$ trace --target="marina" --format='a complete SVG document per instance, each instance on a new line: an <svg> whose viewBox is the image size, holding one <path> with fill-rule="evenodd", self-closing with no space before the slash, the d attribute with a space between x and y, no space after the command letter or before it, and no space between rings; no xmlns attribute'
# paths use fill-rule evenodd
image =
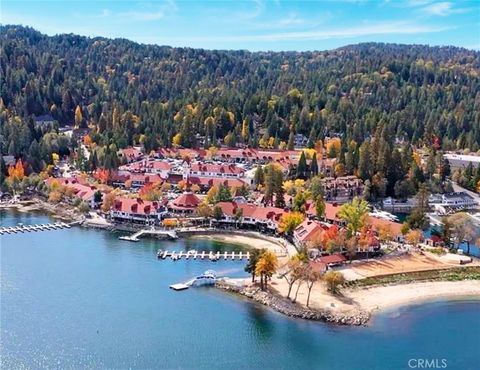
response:
<svg viewBox="0 0 480 370"><path fill-rule="evenodd" d="M226 260L244 260L242 259L250 260L250 252L230 252L226 251L222 252L202 251L191 250L184 252L179 252L164 250L157 250L157 258L164 260L169 258L174 261L179 260L183 258L186 260L190 259L195 260L199 259L200 260L211 261L215 262L221 259Z"/></svg>
<svg viewBox="0 0 480 370"><path fill-rule="evenodd" d="M72 224L68 224L64 222L56 222L58 223L46 224L32 225L28 225L18 224L17 226L5 227L0 228L0 235L5 235L10 234L30 232L47 231L57 230L61 229L70 228Z"/></svg>

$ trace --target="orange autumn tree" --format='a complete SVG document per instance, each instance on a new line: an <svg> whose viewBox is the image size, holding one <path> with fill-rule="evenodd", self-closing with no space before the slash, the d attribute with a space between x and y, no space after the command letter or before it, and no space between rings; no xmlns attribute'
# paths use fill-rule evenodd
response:
<svg viewBox="0 0 480 370"><path fill-rule="evenodd" d="M13 192L17 191L21 181L22 181L25 176L25 172L22 160L18 160L15 165L13 165L9 166L8 171L8 176L5 181L6 181L7 186L13 190Z"/></svg>
<svg viewBox="0 0 480 370"><path fill-rule="evenodd" d="M149 201L158 201L161 197L161 192L158 188L154 183L146 183L139 191L139 195L141 199Z"/></svg>
<svg viewBox="0 0 480 370"><path fill-rule="evenodd" d="M91 137L88 134L84 136L83 140L83 144L88 147L92 145L93 141Z"/></svg>
<svg viewBox="0 0 480 370"><path fill-rule="evenodd" d="M329 250L327 251L332 252L335 250L336 242L339 232L338 226L334 225L332 225L332 226L322 232L320 237L322 249L325 250Z"/></svg>
<svg viewBox="0 0 480 370"><path fill-rule="evenodd" d="M8 171L8 177L14 178L20 181L25 177L24 167L22 161L23 160L18 160L15 165L13 165L9 166Z"/></svg>
<svg viewBox="0 0 480 370"><path fill-rule="evenodd" d="M337 137L333 138L331 138L327 140L325 144L326 148L326 152L329 158L334 158L340 152L341 148L341 139Z"/></svg>
<svg viewBox="0 0 480 370"><path fill-rule="evenodd" d="M93 176L99 182L103 184L107 183L110 178L111 172L110 174L110 170L102 168L100 168L96 170Z"/></svg>

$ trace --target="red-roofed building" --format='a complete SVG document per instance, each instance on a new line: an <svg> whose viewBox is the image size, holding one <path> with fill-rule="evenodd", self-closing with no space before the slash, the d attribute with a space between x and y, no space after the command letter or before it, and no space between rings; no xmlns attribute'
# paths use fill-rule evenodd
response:
<svg viewBox="0 0 480 370"><path fill-rule="evenodd" d="M206 150L202 149L176 148L159 148L156 153L156 157L161 158L179 158L177 159L186 158L194 159L199 158L204 158L206 154Z"/></svg>
<svg viewBox="0 0 480 370"><path fill-rule="evenodd" d="M217 151L215 158L222 161L242 163L257 163L266 164L275 161L279 162L286 161L290 161L293 163L297 163L300 157L301 152L297 150L260 149L246 148L230 149L222 148Z"/></svg>
<svg viewBox="0 0 480 370"><path fill-rule="evenodd" d="M189 177L190 184L195 184L199 186L204 191L209 189L214 186L217 186L221 184L227 186L232 189L239 188L247 185L243 180L235 178L233 179L214 178L202 177Z"/></svg>
<svg viewBox="0 0 480 370"><path fill-rule="evenodd" d="M162 209L161 203L157 202L145 201L139 198L134 199L130 198L116 198L110 211L110 215L113 220L123 222L127 222L147 224L154 224L160 220L160 212Z"/></svg>
<svg viewBox="0 0 480 370"><path fill-rule="evenodd" d="M341 254L331 254L333 255L329 255L320 257L319 262L323 263L329 267L331 267L345 263L347 260L345 256Z"/></svg>
<svg viewBox="0 0 480 370"><path fill-rule="evenodd" d="M242 227L259 228L267 230L274 231L277 229L280 218L286 212L284 209L273 207L265 207L259 206L249 203L244 203L240 204L232 202L220 202L216 204L222 209L224 215L222 219L217 221L218 222L226 224L235 225ZM241 217L236 217L237 212L241 212Z"/></svg>
<svg viewBox="0 0 480 370"><path fill-rule="evenodd" d="M125 171L122 171L113 175L112 175L109 181L113 186L120 187L124 187L127 181L131 181L131 188L140 188L150 183L154 184L159 182L163 182L163 179L157 174L130 173Z"/></svg>
<svg viewBox="0 0 480 370"><path fill-rule="evenodd" d="M190 165L190 175L193 176L218 177L225 178L240 178L244 176L245 170L233 164L227 164L229 165L221 164L205 164L197 162Z"/></svg>
<svg viewBox="0 0 480 370"><path fill-rule="evenodd" d="M335 203L325 202L325 217L324 215L325 220L329 223L340 225L344 225L344 221L337 217L337 213L339 212L341 207L337 204ZM311 207L312 210L315 211L314 207Z"/></svg>
<svg viewBox="0 0 480 370"><path fill-rule="evenodd" d="M425 240L425 242L428 246L435 247L444 247L445 245L444 240L443 242L442 238L437 235L432 235L431 237Z"/></svg>
<svg viewBox="0 0 480 370"><path fill-rule="evenodd" d="M297 246L306 247L311 247L315 243L321 239L323 233L330 228L330 226L315 220L306 219L294 230L293 237L294 241Z"/></svg>
<svg viewBox="0 0 480 370"><path fill-rule="evenodd" d="M64 186L72 190L75 197L76 197L87 203L91 208L95 208L97 204L95 201L95 193L99 190L94 186L89 185L84 179L72 177L70 178L55 178L51 177L47 179L46 178L45 182L47 186L51 186L55 184L55 183L61 186Z"/></svg>
<svg viewBox="0 0 480 370"><path fill-rule="evenodd" d="M372 216L369 216L367 220L367 224L370 224L374 232L378 235L378 231L382 228L388 228L395 241L403 241L403 235L401 231L402 227L401 223L388 220Z"/></svg>
<svg viewBox="0 0 480 370"><path fill-rule="evenodd" d="M135 148L131 147L132 148L127 148L121 149L118 151L118 155L121 160L125 163L130 163L136 161L138 161L141 157L142 159L143 154L141 151Z"/></svg>
<svg viewBox="0 0 480 370"><path fill-rule="evenodd" d="M168 204L169 211L176 213L189 214L194 213L198 207L200 203L200 199L196 195L189 191L186 191Z"/></svg>
<svg viewBox="0 0 480 370"><path fill-rule="evenodd" d="M154 174L159 175L163 179L167 179L169 175L172 168L171 164L165 161L159 160L146 159L139 161L130 163L119 167L119 170L127 172L136 173Z"/></svg>

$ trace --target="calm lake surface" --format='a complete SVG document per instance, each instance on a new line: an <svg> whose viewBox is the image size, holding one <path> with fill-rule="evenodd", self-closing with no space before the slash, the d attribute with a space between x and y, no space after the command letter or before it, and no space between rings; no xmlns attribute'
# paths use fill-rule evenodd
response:
<svg viewBox="0 0 480 370"><path fill-rule="evenodd" d="M76 228L61 230L0 236L1 268L1 339L0 348L2 369L50 368L137 368L218 369L408 369L408 359L446 359L449 369L480 369L478 353L480 341L480 303L473 301L437 302L393 310L377 316L369 327L341 327L287 318L262 306L211 288L193 288L179 293L167 288L170 284L184 281L213 267L221 275L245 276L242 262L220 261L215 263L204 261L157 261L156 254L157 248L210 250L231 250L239 247L208 241L183 240L172 242L145 240L135 243L120 241L114 233ZM50 222L48 218L40 215L2 212L0 226Z"/></svg>

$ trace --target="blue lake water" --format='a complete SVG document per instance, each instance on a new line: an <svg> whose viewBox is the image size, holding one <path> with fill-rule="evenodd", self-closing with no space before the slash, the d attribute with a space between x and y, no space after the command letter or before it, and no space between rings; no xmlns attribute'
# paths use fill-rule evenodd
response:
<svg viewBox="0 0 480 370"><path fill-rule="evenodd" d="M449 369L479 369L478 347L480 340L480 303L475 301L437 302L397 309L378 315L368 327L341 327L288 318L250 301L210 288L193 288L179 293L167 288L170 284L184 281L210 268L228 276L244 276L243 262L221 261L215 263L204 261L157 261L156 253L157 248L232 250L233 246L207 241L182 240L174 242L147 240L131 243L118 240L118 235L100 231L73 228L64 230L0 236L1 332L1 369L44 368L137 368L224 369L408 369L409 359L445 359ZM30 224L50 221L46 216L14 213L0 213L1 225Z"/></svg>

